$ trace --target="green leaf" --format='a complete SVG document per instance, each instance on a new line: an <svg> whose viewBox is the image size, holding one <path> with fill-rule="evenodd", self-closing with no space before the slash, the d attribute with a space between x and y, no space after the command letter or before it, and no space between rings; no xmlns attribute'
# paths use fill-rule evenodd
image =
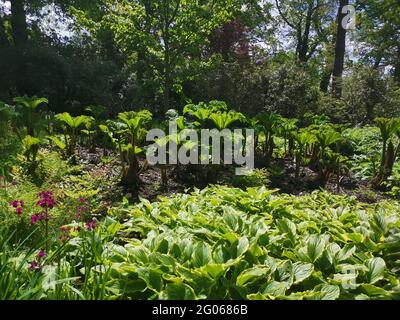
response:
<svg viewBox="0 0 400 320"><path fill-rule="evenodd" d="M240 238L238 243L237 250L237 257L241 256L243 254L248 250L249 246L249 240L245 237L241 237L243 238Z"/></svg>
<svg viewBox="0 0 400 320"><path fill-rule="evenodd" d="M200 242L196 247L193 254L193 265L196 267L201 267L207 264L211 261L211 250L208 244L206 244L202 242Z"/></svg>
<svg viewBox="0 0 400 320"><path fill-rule="evenodd" d="M368 270L366 274L369 284L373 284L382 279L383 279L384 275L384 271L386 267L385 261L381 258L379 257L377 258L373 258L366 261L365 265L367 266Z"/></svg>
<svg viewBox="0 0 400 320"><path fill-rule="evenodd" d="M305 261L313 263L322 255L325 249L327 238L325 235L316 235L314 234L309 237L305 247L301 248L298 253L300 258Z"/></svg>
<svg viewBox="0 0 400 320"><path fill-rule="evenodd" d="M270 268L266 267L254 267L243 271L237 278L236 283L239 286L244 286L253 283L261 278L265 279L266 282L268 279L268 275L270 272Z"/></svg>
<svg viewBox="0 0 400 320"><path fill-rule="evenodd" d="M286 295L285 294L286 290L290 287L290 284L287 282L281 282L273 281L269 283L268 283L264 289L263 292L263 294L268 294L274 296Z"/></svg>
<svg viewBox="0 0 400 320"><path fill-rule="evenodd" d="M174 283L172 284L167 284L165 290L160 294L160 298L164 300L195 300L196 296L194 290L188 285L183 283L177 284L178 283Z"/></svg>
<svg viewBox="0 0 400 320"><path fill-rule="evenodd" d="M361 287L366 294L373 297L376 296L380 296L384 298L390 298L392 297L391 293L382 288L376 286L371 284L362 284Z"/></svg>
<svg viewBox="0 0 400 320"><path fill-rule="evenodd" d="M297 284L301 282L311 276L312 272L314 271L314 267L313 264L309 263L297 262L293 264L293 271L295 279L294 283Z"/></svg>
<svg viewBox="0 0 400 320"><path fill-rule="evenodd" d="M324 298L323 296L322 300L335 300L339 298L340 294L340 290L339 286L335 285L323 285L321 289L321 292L325 293Z"/></svg>
<svg viewBox="0 0 400 320"><path fill-rule="evenodd" d="M146 283L149 288L155 290L156 292L160 292L163 286L162 276L162 272L161 271L157 269L147 268L139 268L137 271L139 278L143 279Z"/></svg>

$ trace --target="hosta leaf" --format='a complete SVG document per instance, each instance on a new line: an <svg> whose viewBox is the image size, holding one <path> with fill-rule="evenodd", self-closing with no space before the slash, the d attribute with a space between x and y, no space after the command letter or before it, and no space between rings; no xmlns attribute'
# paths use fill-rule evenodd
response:
<svg viewBox="0 0 400 320"><path fill-rule="evenodd" d="M367 278L369 283L373 284L380 280L384 277L384 271L386 267L385 261L381 258L377 257L379 258L373 258L366 261L366 265L368 269L366 273Z"/></svg>
<svg viewBox="0 0 400 320"><path fill-rule="evenodd" d="M163 286L162 276L162 272L159 270L155 269L143 268L137 269L138 277L145 281L148 287L158 292L160 292Z"/></svg>
<svg viewBox="0 0 400 320"><path fill-rule="evenodd" d="M214 279L218 279L221 275L222 276L225 270L225 266L221 264L209 264L201 268L203 270Z"/></svg>
<svg viewBox="0 0 400 320"><path fill-rule="evenodd" d="M293 280L294 275L292 262L290 260L286 260L278 265L277 268L277 277L279 281L287 281L292 282Z"/></svg>
<svg viewBox="0 0 400 320"><path fill-rule="evenodd" d="M255 267L243 271L237 278L236 283L239 286L244 286L248 284L252 283L260 279L261 278L265 279L266 282L268 279L267 275L270 273L270 269L267 267Z"/></svg>
<svg viewBox="0 0 400 320"><path fill-rule="evenodd" d="M340 294L340 290L339 286L335 285L323 285L321 289L321 292L325 293L324 298L323 296L322 300L335 300L339 298Z"/></svg>
<svg viewBox="0 0 400 320"><path fill-rule="evenodd" d="M324 252L327 240L327 237L323 235L318 235L313 234L309 238L306 244L306 246L301 248L298 253L300 258L305 261L314 263L323 253Z"/></svg>
<svg viewBox="0 0 400 320"><path fill-rule="evenodd" d="M349 245L347 244L338 252L337 257L338 262L341 262L346 260L350 258L356 250L356 247L353 245Z"/></svg>
<svg viewBox="0 0 400 320"><path fill-rule="evenodd" d="M309 263L308 263L297 262L293 264L293 271L295 279L294 283L297 284L301 282L311 276L312 272L314 271L314 267L313 264Z"/></svg>
<svg viewBox="0 0 400 320"><path fill-rule="evenodd" d="M202 242L200 242L196 247L193 254L193 264L195 267L199 267L203 266L207 264L211 261L211 251L210 246Z"/></svg>
<svg viewBox="0 0 400 320"><path fill-rule="evenodd" d="M371 284L362 284L361 287L365 293L369 296L381 296L381 297L390 299L392 297L391 293L382 288L376 286Z"/></svg>
<svg viewBox="0 0 400 320"><path fill-rule="evenodd" d="M231 258L231 256L228 250L225 246L221 245L218 245L214 250L213 254L213 258L216 263L222 264L230 260Z"/></svg>
<svg viewBox="0 0 400 320"><path fill-rule="evenodd" d="M167 284L165 290L160 294L160 298L164 300L195 300L196 296L194 290L189 285L182 283L178 284Z"/></svg>
<svg viewBox="0 0 400 320"><path fill-rule="evenodd" d="M263 290L263 294L268 294L274 296L286 295L285 294L286 290L290 287L290 284L287 282L283 282L273 281L269 283L268 283L264 289Z"/></svg>
<svg viewBox="0 0 400 320"><path fill-rule="evenodd" d="M141 279L135 279L137 280L133 280L123 281L123 283L122 288L124 293L130 295L128 294L132 294L136 292L143 292L147 289L147 285L145 281Z"/></svg>
<svg viewBox="0 0 400 320"><path fill-rule="evenodd" d="M249 242L247 238L246 237L242 237L241 239L240 237L237 247L237 255L238 257L245 253L248 250L249 246Z"/></svg>
<svg viewBox="0 0 400 320"><path fill-rule="evenodd" d="M277 226L280 232L287 235L292 244L295 244L296 230L296 226L293 222L286 218L284 218L277 221Z"/></svg>
<svg viewBox="0 0 400 320"><path fill-rule="evenodd" d="M250 300L259 300L257 301L269 300L266 295L264 295L258 292L259 293L253 294L251 294L247 295L247 299Z"/></svg>

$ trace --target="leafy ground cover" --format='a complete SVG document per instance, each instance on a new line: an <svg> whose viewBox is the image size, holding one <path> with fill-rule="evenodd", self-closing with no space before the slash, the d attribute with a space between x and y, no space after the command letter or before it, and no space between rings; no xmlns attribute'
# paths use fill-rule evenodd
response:
<svg viewBox="0 0 400 320"><path fill-rule="evenodd" d="M400 298L399 165L398 159L400 123L398 118L377 118L375 126L351 128L314 118L305 124L274 114L263 113L252 119L231 110L221 101L185 106L182 115L171 109L163 121L154 121L149 111L120 113L114 120L83 116L73 117L67 113L45 118L33 110L46 100L24 97L15 100L19 107L2 105L2 113L10 115L1 122L0 148L10 153L0 163L3 174L0 184L0 299L396 299ZM223 165L149 165L143 153L149 147L144 138L151 124L165 128L168 118L176 119L181 129L192 128L196 130L253 127L256 133L256 169L248 176L235 176L235 167ZM166 143L176 140L180 146L186 146L179 136L170 135ZM25 117L37 118L34 126Z"/></svg>
<svg viewBox="0 0 400 320"><path fill-rule="evenodd" d="M2 298L123 299L394 299L400 295L399 277L400 227L398 203L384 202L372 205L361 204L352 197L334 196L321 190L302 197L278 194L263 187L244 190L228 187L212 186L206 189L163 198L153 203L143 199L138 205L122 204L109 209L107 218L97 226L90 227L76 222L69 225L63 239L48 252L9 247L3 238L1 243L3 248L0 261Z"/></svg>

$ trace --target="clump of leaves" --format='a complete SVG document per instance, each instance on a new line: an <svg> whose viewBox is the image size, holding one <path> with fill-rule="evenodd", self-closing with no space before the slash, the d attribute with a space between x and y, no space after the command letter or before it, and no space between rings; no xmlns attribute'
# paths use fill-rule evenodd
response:
<svg viewBox="0 0 400 320"><path fill-rule="evenodd" d="M337 196L324 192L316 192L306 196L274 195L274 191L263 188L250 188L246 190L216 186L188 194L164 198L154 204L144 200L135 207L118 207L111 210L131 218L125 225L124 235L136 235L136 239L125 239L128 243L124 246L115 246L111 273L114 285L123 298L160 299L306 299L398 299L399 272L396 255L391 254L398 251L399 215L397 204L383 203L372 206L362 206L352 198Z"/></svg>

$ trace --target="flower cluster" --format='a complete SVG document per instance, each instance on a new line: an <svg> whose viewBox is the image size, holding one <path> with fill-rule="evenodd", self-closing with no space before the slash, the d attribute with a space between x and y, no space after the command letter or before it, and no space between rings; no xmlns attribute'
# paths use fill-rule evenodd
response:
<svg viewBox="0 0 400 320"><path fill-rule="evenodd" d="M17 210L16 211L16 212L18 216L21 216L23 212L24 202L23 200L15 200L10 203L10 205Z"/></svg>
<svg viewBox="0 0 400 320"><path fill-rule="evenodd" d="M49 219L49 217L48 213L44 212L40 212L42 213L36 214L31 215L30 222L32 225L42 221L45 221Z"/></svg>
<svg viewBox="0 0 400 320"><path fill-rule="evenodd" d="M79 232L81 231L81 227L77 226L73 227L74 226L61 226L60 229L61 233L58 238L61 242L66 242L72 238L72 232Z"/></svg>
<svg viewBox="0 0 400 320"><path fill-rule="evenodd" d="M37 259L31 262L30 262L29 266L29 270L33 271L34 270L39 270L41 267L42 261L46 256L46 254L44 250L40 250L37 255Z"/></svg>
<svg viewBox="0 0 400 320"><path fill-rule="evenodd" d="M76 217L78 220L82 220L83 216L88 213L89 209L88 207L89 203L89 201L88 200L84 198L80 198L79 200L80 204L76 209Z"/></svg>
<svg viewBox="0 0 400 320"><path fill-rule="evenodd" d="M97 225L97 221L94 219L93 219L90 221L85 222L85 227L88 231L92 231L96 229Z"/></svg>
<svg viewBox="0 0 400 320"><path fill-rule="evenodd" d="M37 206L39 206L43 208L50 209L54 208L54 207L56 204L53 194L51 191L43 191L38 194L39 201L37 202Z"/></svg>

